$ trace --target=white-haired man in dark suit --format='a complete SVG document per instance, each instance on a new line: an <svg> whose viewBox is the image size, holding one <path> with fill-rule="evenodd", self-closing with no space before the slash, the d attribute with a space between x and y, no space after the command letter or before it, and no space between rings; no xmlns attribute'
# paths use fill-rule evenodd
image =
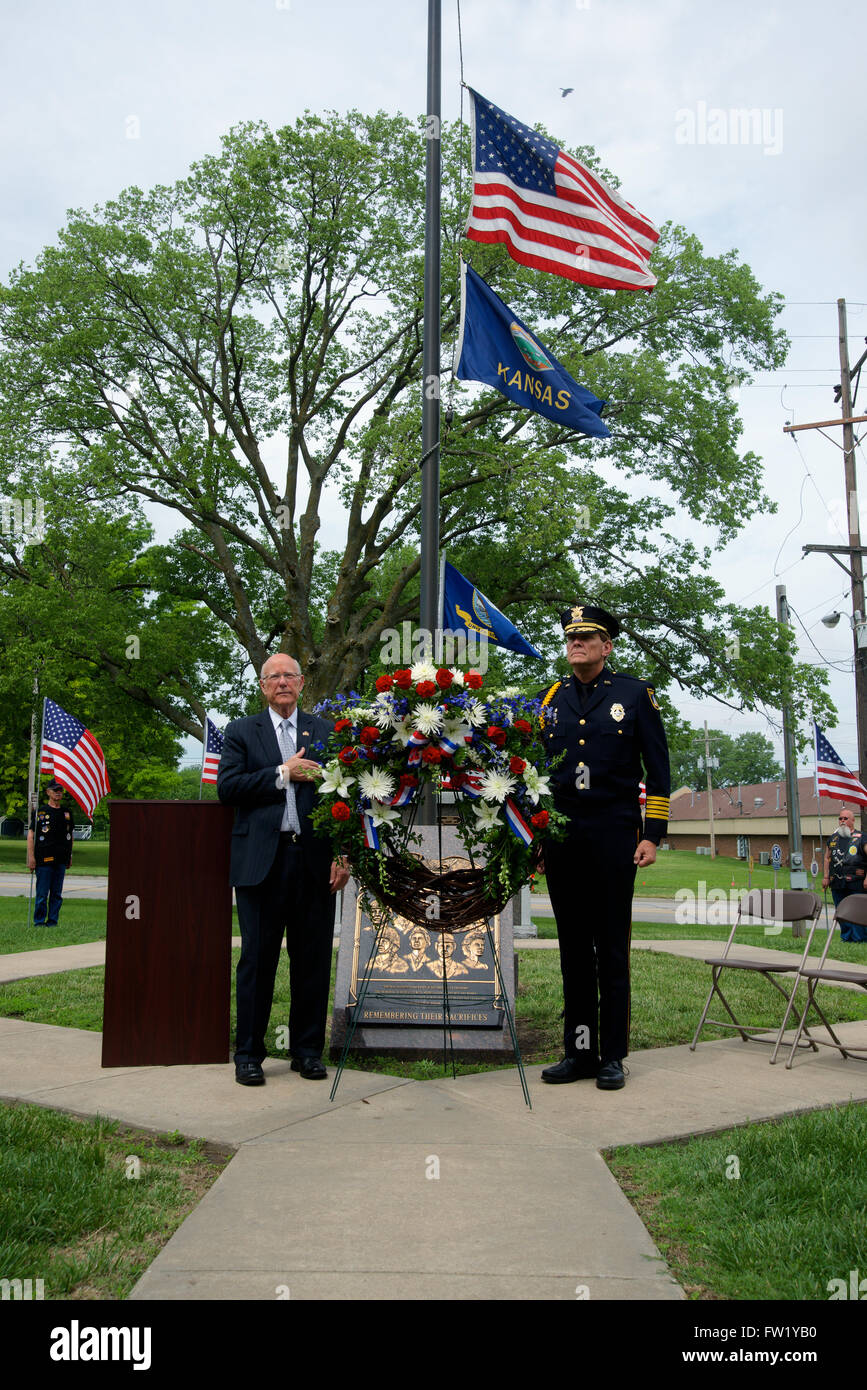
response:
<svg viewBox="0 0 867 1390"><path fill-rule="evenodd" d="M237 972L236 1080L243 1085L264 1084L265 1034L270 1016L276 972L285 931L290 966L289 1049L292 1069L306 1079L325 1079L326 1070L322 1062L331 967L335 895L349 879L348 865L333 860L328 839L315 836L310 820L326 740L333 727L331 722L298 709L304 678L297 660L281 653L265 661L259 683L269 707L257 715L233 721L226 730L216 786L220 800L237 808L232 837L230 879L235 888L243 946Z"/></svg>

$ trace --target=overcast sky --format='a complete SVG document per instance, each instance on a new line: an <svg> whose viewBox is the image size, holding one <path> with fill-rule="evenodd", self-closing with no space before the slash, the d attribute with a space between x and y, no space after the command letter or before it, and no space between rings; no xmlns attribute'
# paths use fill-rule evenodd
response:
<svg viewBox="0 0 867 1390"><path fill-rule="evenodd" d="M785 369L759 376L738 394L745 427L741 445L763 458L765 488L780 506L777 515L752 522L715 562L715 572L732 600L773 605L780 581L808 633L799 630L803 658L830 664L840 722L831 740L849 765L857 765L848 579L829 557L801 555L805 543L845 544L841 429L784 436L782 426L838 416L832 389L839 379L836 300L848 300L850 358L859 358L867 338L863 89L866 20L858 3L746 0L462 0L465 79L526 124L540 121L566 145L591 144L620 179L625 196L658 224L672 218L697 235L710 255L736 247L764 287L784 293L787 303L781 322L793 341ZM263 119L274 127L294 120L305 108L422 113L425 95L427 0L175 0L15 3L2 0L3 53L0 59L0 276L54 239L69 207L91 207L134 183L144 188L178 179L237 121ZM460 103L457 6L443 0L443 116L457 117ZM675 701L688 719L739 732L752 727L773 735L763 720L683 697ZM731 111L756 109L761 117L747 142ZM821 616L838 608L845 616L833 632L821 625ZM866 387L855 413L865 413Z"/></svg>

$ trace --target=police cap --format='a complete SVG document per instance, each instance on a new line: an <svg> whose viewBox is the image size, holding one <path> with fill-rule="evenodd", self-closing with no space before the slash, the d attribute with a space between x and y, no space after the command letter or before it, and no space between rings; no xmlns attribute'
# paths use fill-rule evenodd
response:
<svg viewBox="0 0 867 1390"><path fill-rule="evenodd" d="M612 641L620 634L620 624L616 618L601 607L578 604L562 611L561 622L566 636L597 631L604 638Z"/></svg>
<svg viewBox="0 0 867 1390"><path fill-rule="evenodd" d="M53 779L47 784L46 791L63 791L66 789L57 780Z"/></svg>

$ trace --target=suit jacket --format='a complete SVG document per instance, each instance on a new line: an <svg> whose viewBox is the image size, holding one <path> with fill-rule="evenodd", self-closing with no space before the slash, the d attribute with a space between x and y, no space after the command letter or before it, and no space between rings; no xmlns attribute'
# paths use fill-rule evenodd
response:
<svg viewBox="0 0 867 1390"><path fill-rule="evenodd" d="M216 787L220 801L237 807L231 847L230 883L235 886L254 886L263 882L273 864L277 852L286 791L276 786L276 769L284 761L269 708L259 714L233 721L226 728ZM315 835L309 818L316 801L315 782L293 782L307 872L328 877L333 856L327 837ZM296 748L305 750L304 757L322 763L325 759L324 745L334 726L331 722L298 709Z"/></svg>

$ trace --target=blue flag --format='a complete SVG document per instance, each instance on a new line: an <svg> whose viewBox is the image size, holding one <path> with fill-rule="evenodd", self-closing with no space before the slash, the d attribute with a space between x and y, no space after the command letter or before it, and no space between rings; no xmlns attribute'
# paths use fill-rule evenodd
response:
<svg viewBox="0 0 867 1390"><path fill-rule="evenodd" d="M528 655L544 661L543 655L521 636L514 626L479 590L448 562L444 560L443 597L443 627L455 631L464 629L485 635L488 641L524 655Z"/></svg>
<svg viewBox="0 0 867 1390"><path fill-rule="evenodd" d="M610 432L599 416L606 403L574 381L561 365L471 267L462 261L462 289L461 328L456 374L458 378L483 382L497 389L510 400L555 422L600 438L610 437Z"/></svg>

